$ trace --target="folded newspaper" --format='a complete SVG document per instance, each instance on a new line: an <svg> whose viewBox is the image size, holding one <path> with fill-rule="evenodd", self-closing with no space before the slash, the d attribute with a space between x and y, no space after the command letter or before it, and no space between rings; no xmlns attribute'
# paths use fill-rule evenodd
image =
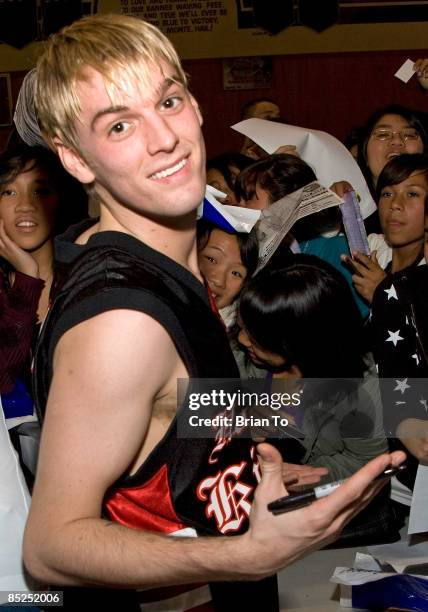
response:
<svg viewBox="0 0 428 612"><path fill-rule="evenodd" d="M259 262L257 271L264 267L275 252L296 221L306 216L343 203L342 199L329 189L315 181L294 192L285 196L262 211L260 220L256 227L259 240Z"/></svg>

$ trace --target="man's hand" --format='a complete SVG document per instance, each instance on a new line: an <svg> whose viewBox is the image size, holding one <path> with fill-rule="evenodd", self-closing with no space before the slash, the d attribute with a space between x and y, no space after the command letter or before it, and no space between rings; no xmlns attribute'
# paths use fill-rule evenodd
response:
<svg viewBox="0 0 428 612"><path fill-rule="evenodd" d="M267 510L267 504L288 494L282 480L282 463L280 453L270 445L264 443L257 446L262 470L262 478L256 490L250 520L250 528L243 537L242 559L251 556L256 571L265 575L270 575L312 551L321 548L336 539L344 527L358 512L362 510L381 489L388 480L375 480L386 468L399 466L405 459L405 454L401 451L381 455L368 463L330 495L316 501L309 506L279 515L274 515Z"/></svg>
<svg viewBox="0 0 428 612"><path fill-rule="evenodd" d="M371 304L375 290L382 280L386 277L386 273L379 264L376 255L376 251L373 251L369 257L359 252L353 253L353 258L346 255L342 255L342 260L351 267L354 271L352 278L356 291L369 303Z"/></svg>
<svg viewBox="0 0 428 612"><path fill-rule="evenodd" d="M428 59L419 59L415 61L414 70L415 68L417 78L420 84L424 89L428 89Z"/></svg>
<svg viewBox="0 0 428 612"><path fill-rule="evenodd" d="M39 272L38 265L30 253L27 252L21 248L12 240L8 236L5 229L3 220L0 220L0 256L9 262L16 271L26 274L35 278L39 278Z"/></svg>
<svg viewBox="0 0 428 612"><path fill-rule="evenodd" d="M296 491L302 486L314 484L318 483L322 479L320 478L328 473L328 469L324 467L317 467L309 465L302 465L283 462L282 467L283 481L288 490Z"/></svg>
<svg viewBox="0 0 428 612"><path fill-rule="evenodd" d="M421 419L409 418L402 421L397 428L396 432L397 436L406 447L410 453L422 463L428 464L428 421Z"/></svg>

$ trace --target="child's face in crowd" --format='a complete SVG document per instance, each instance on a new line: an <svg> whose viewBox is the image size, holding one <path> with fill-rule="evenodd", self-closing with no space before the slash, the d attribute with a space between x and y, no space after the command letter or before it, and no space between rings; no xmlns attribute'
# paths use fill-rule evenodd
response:
<svg viewBox="0 0 428 612"><path fill-rule="evenodd" d="M238 316L238 323L240 330L238 336L238 341L245 351L250 360L257 366L269 370L274 370L287 369L286 363L281 355L268 351L259 346L251 336Z"/></svg>
<svg viewBox="0 0 428 612"><path fill-rule="evenodd" d="M276 119L280 117L280 110L278 105L272 102L268 101L261 101L255 104L250 116L253 118L267 119L268 120L272 119Z"/></svg>
<svg viewBox="0 0 428 612"><path fill-rule="evenodd" d="M31 163L9 183L0 186L0 217L4 222L6 233L20 247L28 251L35 251L45 244L52 236L58 204L58 195L46 171L42 168Z"/></svg>
<svg viewBox="0 0 428 612"><path fill-rule="evenodd" d="M234 191L230 188L225 179L222 173L218 169L212 168L207 171L206 180L207 184L225 193L226 197L221 201L225 204L230 205L236 205L237 203L236 197ZM233 175L233 171L231 167L231 171ZM238 174L240 172L236 169Z"/></svg>
<svg viewBox="0 0 428 612"><path fill-rule="evenodd" d="M211 233L208 241L204 248L199 251L198 256L199 266L202 274L206 280L215 298L217 307L220 309L231 304L240 291L247 274L247 270L242 261L237 236L223 231L219 229L214 229Z"/></svg>
<svg viewBox="0 0 428 612"><path fill-rule="evenodd" d="M428 193L428 186L424 172L417 171L413 173L403 182L393 186L387 186L382 190L379 202L379 212L381 225L387 242L393 247L402 247L422 240L424 235L424 219L425 199Z"/></svg>
<svg viewBox="0 0 428 612"><path fill-rule="evenodd" d="M269 193L258 184L257 183L255 192L252 198L243 202L242 200L239 205L244 205L246 208L250 208L256 210L262 210L268 208L270 204L270 200Z"/></svg>
<svg viewBox="0 0 428 612"><path fill-rule="evenodd" d="M423 143L419 135L416 139L405 139L405 134L417 133L416 130L409 125L408 121L399 115L391 114L386 114L380 118L374 127L371 135L368 141L366 153L367 157L367 163L370 169L375 185L381 172L388 161L398 155L405 153L419 153L423 152ZM392 133L392 138L385 138L391 131Z"/></svg>

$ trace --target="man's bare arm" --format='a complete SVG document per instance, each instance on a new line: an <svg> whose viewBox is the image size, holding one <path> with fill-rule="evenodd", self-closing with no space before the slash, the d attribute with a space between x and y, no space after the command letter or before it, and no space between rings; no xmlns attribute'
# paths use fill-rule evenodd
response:
<svg viewBox="0 0 428 612"><path fill-rule="evenodd" d="M100 518L102 500L106 490L135 460L147 430L155 397L167 391L181 373L182 365L166 332L150 317L131 311L113 311L93 318L66 333L57 347L54 363L54 377L46 414L38 473L24 546L24 559L31 573L43 581L51 584L124 586L145 588L207 580L233 580L261 578L335 538L346 522L367 502L380 485L369 483L392 461L387 455L375 459L332 495L305 509L280 516L272 516L266 509L267 503L286 493L282 480L282 461L275 449L265 444L260 446L264 470L263 479L257 490L249 531L242 536L192 539L173 538L123 527ZM396 463L403 459L403 454L397 453L392 460Z"/></svg>

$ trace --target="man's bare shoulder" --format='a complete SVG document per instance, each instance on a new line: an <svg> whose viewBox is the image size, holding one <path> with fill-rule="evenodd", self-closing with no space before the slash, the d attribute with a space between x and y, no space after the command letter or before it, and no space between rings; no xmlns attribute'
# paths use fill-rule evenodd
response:
<svg viewBox="0 0 428 612"><path fill-rule="evenodd" d="M121 398L123 402L137 396L140 402L153 401L174 372L180 359L169 335L162 325L150 316L139 311L124 309L114 309L92 317L70 328L60 339L55 350L53 362L53 376L50 397L58 386L64 390L70 385L79 387L82 394L103 397L109 393ZM61 392L61 403L66 403L71 395L66 392Z"/></svg>
<svg viewBox="0 0 428 612"><path fill-rule="evenodd" d="M78 368L83 377L99 379L106 375L110 379L118 379L125 371L128 384L139 384L139 380L148 376L141 376L149 367L153 383L161 385L167 378L170 371L175 367L178 357L175 347L168 333L161 324L147 314L134 310L114 309L92 317L68 330L59 341L54 354L54 377L66 362L67 367Z"/></svg>
<svg viewBox="0 0 428 612"><path fill-rule="evenodd" d="M38 479L39 484L45 492L54 488L61 489L67 502L66 507L72 507L70 496L63 490L66 485L73 494L85 483L93 492L87 496L88 504L99 503L107 488L133 463L143 447L156 398L166 393L172 380L176 381L177 364L181 363L171 339L161 325L147 315L131 310L112 310L87 320L66 332L57 345L54 358L54 371L46 411Z"/></svg>

